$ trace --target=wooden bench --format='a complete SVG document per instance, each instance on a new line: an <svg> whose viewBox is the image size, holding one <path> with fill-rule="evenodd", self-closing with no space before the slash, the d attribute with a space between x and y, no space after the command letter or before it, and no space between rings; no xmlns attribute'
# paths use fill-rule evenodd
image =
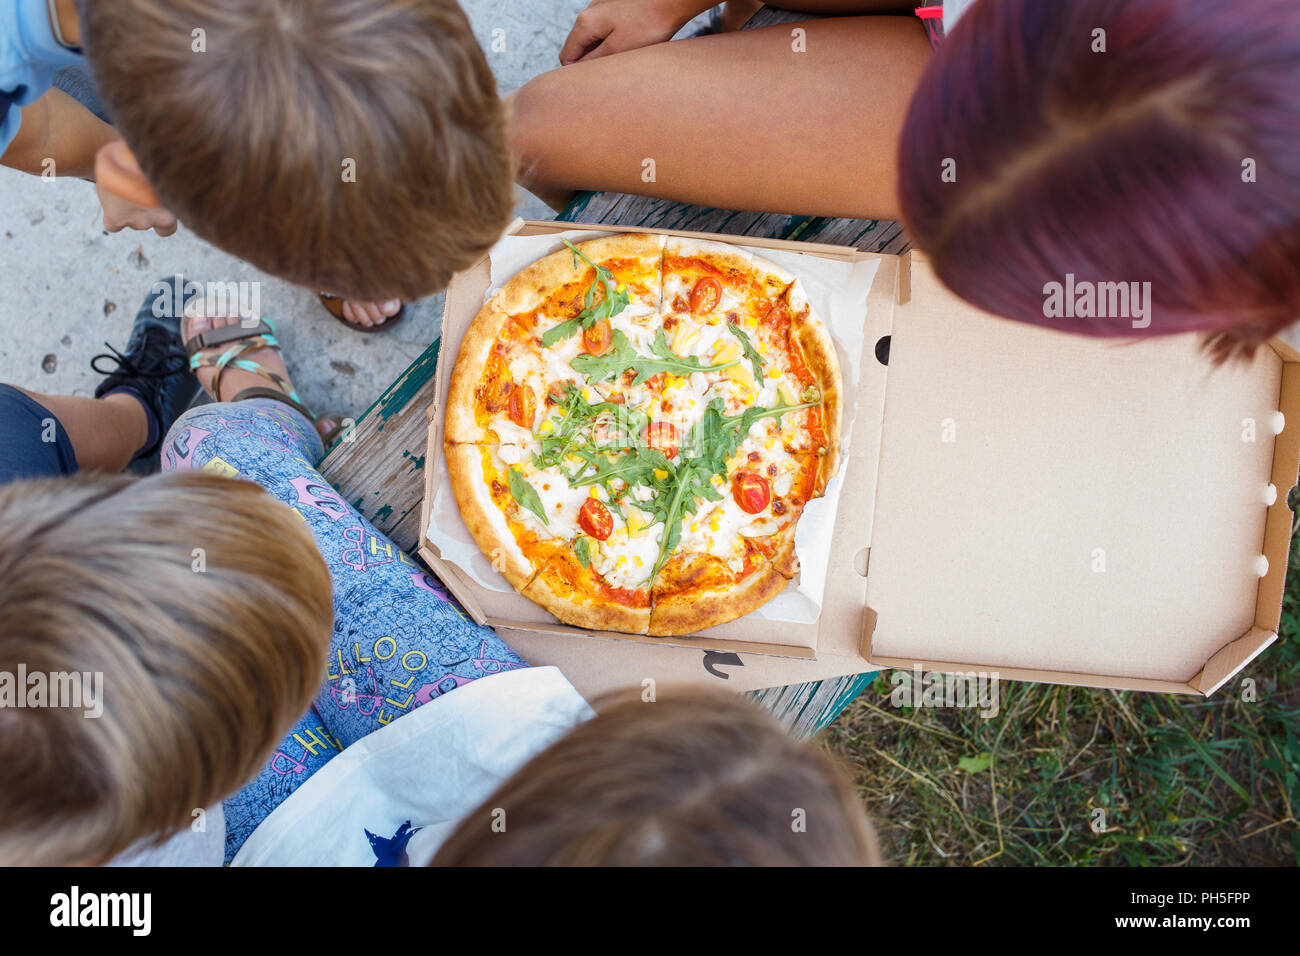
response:
<svg viewBox="0 0 1300 956"><path fill-rule="evenodd" d="M324 475L364 515L412 556L422 533L419 526L427 443L426 409L434 399L433 378L441 341L435 340L358 420L350 442L335 445L320 467ZM868 251L897 254L909 249L899 223L737 212L611 193L582 193L556 218L561 221L630 225L837 244ZM876 675L868 673L757 691L750 696L769 710L796 736L809 736L830 724ZM749 28L804 19L804 15L764 8L745 27Z"/></svg>

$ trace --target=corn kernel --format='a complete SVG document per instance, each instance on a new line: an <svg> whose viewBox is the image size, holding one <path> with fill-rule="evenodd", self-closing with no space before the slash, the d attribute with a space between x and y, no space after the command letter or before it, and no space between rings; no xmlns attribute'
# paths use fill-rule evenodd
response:
<svg viewBox="0 0 1300 956"><path fill-rule="evenodd" d="M721 342L716 347L712 363L714 366L723 365L738 359L742 354L742 350L740 344L736 342Z"/></svg>
<svg viewBox="0 0 1300 956"><path fill-rule="evenodd" d="M663 390L666 392L680 388L685 384L686 379L682 377L670 374L665 375Z"/></svg>
<svg viewBox="0 0 1300 956"><path fill-rule="evenodd" d="M630 534L636 534L643 530L647 525L639 510L634 509L627 517L627 529Z"/></svg>
<svg viewBox="0 0 1300 956"><path fill-rule="evenodd" d="M690 530L695 533L699 532L701 528L700 522L692 522L690 526Z"/></svg>
<svg viewBox="0 0 1300 956"><path fill-rule="evenodd" d="M715 474L710 479L712 484L716 487L721 487L723 483L723 478L719 475Z"/></svg>
<svg viewBox="0 0 1300 956"><path fill-rule="evenodd" d="M644 563L641 556L637 555L638 556L634 556L634 562L637 567L642 567Z"/></svg>
<svg viewBox="0 0 1300 956"><path fill-rule="evenodd" d="M764 342L760 341L758 348L759 355L766 356L768 352L768 345Z"/></svg>
<svg viewBox="0 0 1300 956"><path fill-rule="evenodd" d="M542 435L546 435L551 434L554 430L554 425L552 421L548 419L549 420L544 421L539 428L539 433Z"/></svg>
<svg viewBox="0 0 1300 956"><path fill-rule="evenodd" d="M616 286L618 293L623 293L627 291L627 287L626 284L621 283Z"/></svg>
<svg viewBox="0 0 1300 956"><path fill-rule="evenodd" d="M751 370L747 367L743 365L738 365L727 368L723 374L732 382L745 389L755 389L757 386Z"/></svg>
<svg viewBox="0 0 1300 956"><path fill-rule="evenodd" d="M599 493L597 487L591 486L589 489L589 497L593 499L599 499Z"/></svg>
<svg viewBox="0 0 1300 956"><path fill-rule="evenodd" d="M751 316L745 319L746 326L752 329L757 328L758 324L758 318Z"/></svg>
<svg viewBox="0 0 1300 956"><path fill-rule="evenodd" d="M719 530L720 526L720 516L716 514L711 519L709 523L710 530L715 532Z"/></svg>
<svg viewBox="0 0 1300 956"><path fill-rule="evenodd" d="M680 355L684 355L687 348L695 341L699 339L699 331L684 324L679 324L673 339L672 347L673 351Z"/></svg>
<svg viewBox="0 0 1300 956"><path fill-rule="evenodd" d="M664 480L668 478L669 474L668 470L660 469L655 469L654 472L656 479L660 480Z"/></svg>
<svg viewBox="0 0 1300 956"><path fill-rule="evenodd" d="M775 443L775 438L768 438L764 443L764 447L769 450L773 448Z"/></svg>
<svg viewBox="0 0 1300 956"><path fill-rule="evenodd" d="M618 556L615 562L616 566L621 567L625 566L627 562L626 556Z"/></svg>
<svg viewBox="0 0 1300 956"><path fill-rule="evenodd" d="M777 368L773 367L767 371L767 377L771 379L775 379L780 378L782 372Z"/></svg>
<svg viewBox="0 0 1300 956"><path fill-rule="evenodd" d="M793 405L798 404L796 398L785 383L781 383L778 389L781 402L786 405Z"/></svg>

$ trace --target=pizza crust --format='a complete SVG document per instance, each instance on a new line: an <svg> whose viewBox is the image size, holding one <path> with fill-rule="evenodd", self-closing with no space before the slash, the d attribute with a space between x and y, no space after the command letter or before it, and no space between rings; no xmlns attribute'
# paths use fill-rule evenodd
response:
<svg viewBox="0 0 1300 956"><path fill-rule="evenodd" d="M476 418L476 395L487 359L498 339L502 328L508 320L508 315L500 306L500 292L484 305L462 339L460 350L451 378L444 422L444 442L471 443L484 441L489 437Z"/></svg>
<svg viewBox="0 0 1300 956"><path fill-rule="evenodd" d="M711 555L695 554L672 558L660 572L660 579L670 582L668 586L655 584L649 631L650 636L675 636L688 635L739 618L764 605L784 589L789 580L769 563L765 563L741 583L723 590L688 591L685 595L678 593L695 578L706 578L727 568L724 561Z"/></svg>
<svg viewBox="0 0 1300 956"><path fill-rule="evenodd" d="M483 448L476 445L444 442L444 450L450 475L450 483L464 523L483 553L514 588L522 592L534 576L535 570L510 531L505 515L492 499L483 472Z"/></svg>
<svg viewBox="0 0 1300 956"><path fill-rule="evenodd" d="M787 304L791 311L791 329L803 352L804 359L810 371L817 378L822 395L824 426L828 440L819 488L819 494L825 483L838 470L842 421L842 372L834 342L826 326L812 310L797 278L787 291Z"/></svg>
<svg viewBox="0 0 1300 956"><path fill-rule="evenodd" d="M497 294L499 307L512 316L527 313L539 307L556 288L583 281L590 267L579 259L575 268L575 255L566 247L539 260L509 280ZM598 265L615 258L636 258L657 263L661 261L665 236L643 233L633 233L603 237L574 244L580 251ZM658 309L658 300L653 306Z"/></svg>
<svg viewBox="0 0 1300 956"><path fill-rule="evenodd" d="M576 558L568 549L556 553L548 563L520 593L547 610L563 623L586 630L607 631L645 635L649 630L651 618L650 608L634 608L612 601L598 601L579 594L566 581L570 576L582 573Z"/></svg>

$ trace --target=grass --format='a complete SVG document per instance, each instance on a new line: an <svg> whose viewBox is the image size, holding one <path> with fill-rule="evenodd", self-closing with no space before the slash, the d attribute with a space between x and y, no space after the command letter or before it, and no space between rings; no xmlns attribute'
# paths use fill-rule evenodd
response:
<svg viewBox="0 0 1300 956"><path fill-rule="evenodd" d="M975 709L893 707L889 697L895 686L884 671L820 738L847 765L879 829L889 858L898 865L1300 865L1300 586L1300 538L1293 537L1289 581L1277 642L1209 700L1191 697L1001 682L1001 713L987 720ZM1254 682L1254 701L1249 699L1247 678Z"/></svg>

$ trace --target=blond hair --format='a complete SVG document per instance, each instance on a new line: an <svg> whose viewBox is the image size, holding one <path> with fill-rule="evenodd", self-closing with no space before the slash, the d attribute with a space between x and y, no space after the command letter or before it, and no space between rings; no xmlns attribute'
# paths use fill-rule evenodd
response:
<svg viewBox="0 0 1300 956"><path fill-rule="evenodd" d="M638 699L595 703L599 715L575 729L530 761L466 818L437 853L433 865L883 865L872 827L849 780L833 760L817 748L791 739L770 715L737 696L697 691L663 692L658 702L645 703Z"/></svg>
<svg viewBox="0 0 1300 956"><path fill-rule="evenodd" d="M0 865L104 862L142 839L162 840L192 823L192 813L230 794L259 770L319 689L333 622L329 573L302 522L255 484L188 472L134 480L123 477L78 477L19 482L0 489L0 671L36 673L103 673L103 714L96 720L75 709L0 707L0 759L7 781L0 791Z"/></svg>
<svg viewBox="0 0 1300 956"><path fill-rule="evenodd" d="M490 69L461 8L450 0L85 0L78 6L86 52L107 112L164 205L210 243L280 278L359 300L415 299L443 289L453 273L474 264L499 237L514 211L513 164L507 145L505 110Z"/></svg>

